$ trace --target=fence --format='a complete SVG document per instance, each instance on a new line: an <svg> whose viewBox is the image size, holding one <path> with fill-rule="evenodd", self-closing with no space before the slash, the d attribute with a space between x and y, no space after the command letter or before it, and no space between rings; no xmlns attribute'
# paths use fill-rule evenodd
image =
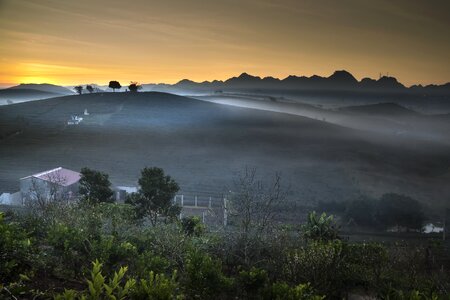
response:
<svg viewBox="0 0 450 300"><path fill-rule="evenodd" d="M221 197L190 195L181 194L175 196L172 203L180 205L182 209L179 218L191 216L200 216L203 223L214 224L221 224L226 227L228 219L228 201L225 197Z"/></svg>

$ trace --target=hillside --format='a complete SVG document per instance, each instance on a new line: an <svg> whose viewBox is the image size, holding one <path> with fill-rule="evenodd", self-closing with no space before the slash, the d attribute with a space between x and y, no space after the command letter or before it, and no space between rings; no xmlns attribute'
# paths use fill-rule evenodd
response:
<svg viewBox="0 0 450 300"><path fill-rule="evenodd" d="M354 106L343 107L339 109L342 111L353 112L361 114L374 115L378 115L401 116L418 116L419 114L412 110L395 103L379 103L375 104Z"/></svg>
<svg viewBox="0 0 450 300"><path fill-rule="evenodd" d="M141 93L103 93L55 98L0 107L0 128L7 128L10 134L4 134L0 142L0 192L18 190L18 179L27 175L58 166L76 170L86 166L107 172L115 185L135 185L141 168L145 166L158 166L163 168L179 182L183 194L220 195L233 189L233 178L245 167L256 167L259 173L266 176L281 170L284 184L290 187L290 199L304 205L320 200L341 200L362 192L377 195L390 191L413 195L421 201L441 205L450 191L446 184L450 162L450 147L430 142L424 143L399 137L389 138L294 115L217 104L164 93L145 92ZM72 114L82 115L86 108L89 113L79 125L68 127L67 122Z"/></svg>

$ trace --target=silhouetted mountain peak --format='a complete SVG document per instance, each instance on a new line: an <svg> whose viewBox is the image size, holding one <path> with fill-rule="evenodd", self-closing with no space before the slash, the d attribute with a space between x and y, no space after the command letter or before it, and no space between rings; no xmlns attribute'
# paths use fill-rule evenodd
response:
<svg viewBox="0 0 450 300"><path fill-rule="evenodd" d="M335 71L332 75L328 77L328 79L336 82L345 83L353 83L351 84L357 83L357 81L355 77L350 73L348 71L342 70L337 70L339 71Z"/></svg>
<svg viewBox="0 0 450 300"><path fill-rule="evenodd" d="M195 84L195 82L191 80L187 79L183 79L181 80L177 83L175 84L178 85L191 84Z"/></svg>
<svg viewBox="0 0 450 300"><path fill-rule="evenodd" d="M396 78L394 77L386 76L382 76L377 82L380 87L387 88L404 88L404 85L398 82Z"/></svg>
<svg viewBox="0 0 450 300"><path fill-rule="evenodd" d="M241 74L237 77L237 78L241 80L258 80L262 79L260 77L251 75L245 72Z"/></svg>

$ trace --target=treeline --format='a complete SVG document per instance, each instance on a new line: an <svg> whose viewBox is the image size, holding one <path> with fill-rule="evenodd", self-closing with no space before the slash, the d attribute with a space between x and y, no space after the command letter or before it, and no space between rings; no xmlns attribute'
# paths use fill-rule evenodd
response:
<svg viewBox="0 0 450 300"><path fill-rule="evenodd" d="M443 245L436 241L426 245L363 243L352 243L340 238L338 226L331 215L311 213L298 232L276 222L272 207L284 199L280 176L270 181L261 182L253 171L245 172L239 177L230 206L230 227L206 227L197 216L180 220L172 215L173 205L163 200L171 198L179 186L159 168L144 168L139 181L141 189L124 204L112 203L107 174L83 168L81 185L82 199L77 202L51 201L38 206L30 206L29 212L20 214L10 211L0 215L0 298L23 299L270 299L307 299L342 298L351 295L371 296L386 299L446 299L449 288L449 264L437 264L431 257L432 253L442 250Z"/></svg>
<svg viewBox="0 0 450 300"><path fill-rule="evenodd" d="M329 202L319 201L317 208L318 211L322 211L339 215L342 217L343 225L356 226L381 230L410 231L421 231L425 221L425 215L423 206L416 200L408 196L392 193L388 193L377 199L365 197L361 197L352 200L339 202L333 201Z"/></svg>

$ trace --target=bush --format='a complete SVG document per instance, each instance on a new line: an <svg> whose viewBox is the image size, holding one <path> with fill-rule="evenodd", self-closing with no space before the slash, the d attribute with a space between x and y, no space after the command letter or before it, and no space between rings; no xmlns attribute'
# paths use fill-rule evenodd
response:
<svg viewBox="0 0 450 300"><path fill-rule="evenodd" d="M344 243L338 240L326 242L314 241L309 243L305 246L295 250L292 250L286 255L283 273L283 278L291 284L306 283L310 282L314 288L323 293L329 295L333 295L337 293L345 287L345 282L347 271L347 267L344 254Z"/></svg>
<svg viewBox="0 0 450 300"><path fill-rule="evenodd" d="M144 300L148 299L157 300L163 300L182 299L183 297L179 292L178 282L176 281L177 273L175 270L171 278L166 278L164 274L155 274L152 270L146 279L141 279L134 289L131 295L131 299L140 299Z"/></svg>
<svg viewBox="0 0 450 300"><path fill-rule="evenodd" d="M18 278L21 273L24 273L31 269L33 260L32 241L23 230L22 230L15 224L6 224L3 213L0 212L0 283L5 283Z"/></svg>
<svg viewBox="0 0 450 300"><path fill-rule="evenodd" d="M328 216L324 212L319 216L314 212L309 213L306 224L302 226L302 230L304 235L306 239L311 240L315 240L326 241L338 239L338 231L337 226L332 215Z"/></svg>
<svg viewBox="0 0 450 300"><path fill-rule="evenodd" d="M78 299L82 300L86 299L90 299L94 300L99 299L125 299L129 297L131 291L136 284L136 279L124 279L125 274L127 271L127 267L121 267L118 272L115 272L113 277L108 280L102 273L102 264L96 260L92 265L91 278L86 280L88 285L87 289L81 292L78 292L74 290L65 290L63 293L55 295L55 300L71 300Z"/></svg>
<svg viewBox="0 0 450 300"><path fill-rule="evenodd" d="M200 217L196 216L191 216L182 219L181 223L183 230L187 235L192 236L200 236L205 232L205 228L204 224L202 224Z"/></svg>
<svg viewBox="0 0 450 300"><path fill-rule="evenodd" d="M250 299L260 299L261 295L269 281L267 271L253 267L248 271L242 271L238 273L236 285L239 291L239 295L245 298Z"/></svg>
<svg viewBox="0 0 450 300"><path fill-rule="evenodd" d="M184 285L186 295L192 298L210 299L224 293L225 295L232 282L222 273L222 268L220 260L214 259L208 255L196 250L191 250L186 259Z"/></svg>
<svg viewBox="0 0 450 300"><path fill-rule="evenodd" d="M264 299L272 300L276 299L277 300L322 300L326 297L315 294L309 283L305 284L300 284L291 288L287 283L283 282L277 282L279 283L274 283L266 294L265 293Z"/></svg>

